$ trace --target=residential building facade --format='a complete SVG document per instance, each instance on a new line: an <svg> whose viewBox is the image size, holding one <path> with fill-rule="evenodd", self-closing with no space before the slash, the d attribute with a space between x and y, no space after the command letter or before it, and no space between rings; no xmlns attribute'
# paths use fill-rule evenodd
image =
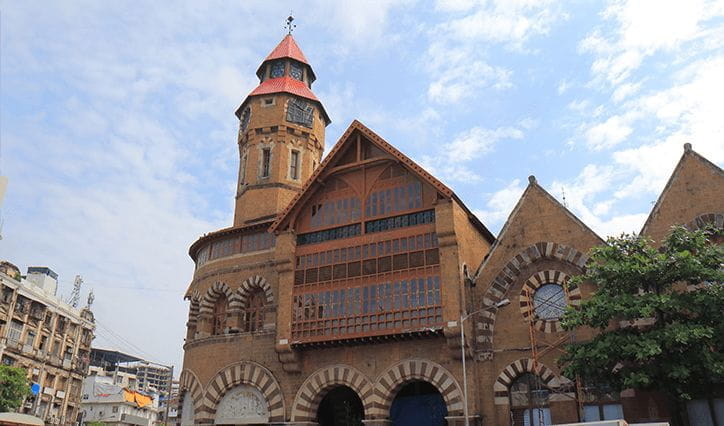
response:
<svg viewBox="0 0 724 426"><path fill-rule="evenodd" d="M324 108L310 89L316 75L291 35L287 35L257 69L260 82L237 109L240 165L233 226L204 235L188 251L197 266L185 296L190 303L179 394L179 424L408 425L449 424L533 425L626 417L630 421L668 420L670 413L660 394L630 391L618 394L581 386L560 374L556 361L564 342L591 337L590 331L564 332L558 322L566 305L576 305L596 291L591 284L569 289L568 278L585 271L588 250L604 241L530 177L529 185L496 239L451 189L361 123L355 120L323 160L325 126L330 122ZM712 223L722 228L724 180L721 170L688 147L643 232L667 228L673 225Z"/></svg>
<svg viewBox="0 0 724 426"><path fill-rule="evenodd" d="M18 268L9 262L0 262L0 357L3 364L26 368L29 380L36 385L37 393L26 399L19 412L38 416L50 424L64 424L75 421L80 404L82 380L87 373L91 343L94 337L95 323L93 314L88 307L76 308L56 297L57 285L57 274L45 267L30 267L26 276L22 277Z"/></svg>

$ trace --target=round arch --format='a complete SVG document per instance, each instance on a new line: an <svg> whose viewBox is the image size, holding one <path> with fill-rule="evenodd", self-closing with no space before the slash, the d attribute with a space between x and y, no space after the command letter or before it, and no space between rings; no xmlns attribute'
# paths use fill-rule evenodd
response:
<svg viewBox="0 0 724 426"><path fill-rule="evenodd" d="M684 226L691 231L701 229L709 225L711 225L719 229L724 229L724 214L720 213L709 213L705 214L702 214L698 216Z"/></svg>
<svg viewBox="0 0 724 426"><path fill-rule="evenodd" d="M182 408L186 398L192 398L192 405L194 409L194 416L197 417L201 412L203 404L203 390L195 374L190 370L183 370L180 375L179 380L178 414L181 419L183 416L183 412Z"/></svg>
<svg viewBox="0 0 724 426"><path fill-rule="evenodd" d="M519 277L523 269L540 260L545 259L557 260L573 266L585 273L588 258L585 254L572 247L554 242L538 242L515 255L502 269L487 288L483 298L483 306L494 306L506 297L508 291L512 285ZM477 317L476 329L485 331L479 337L481 350L489 352L484 358L492 358L493 339L495 322L497 315L498 308L490 308L484 314Z"/></svg>
<svg viewBox="0 0 724 426"><path fill-rule="evenodd" d="M201 300L200 305L199 311L200 315L212 315L214 306L214 303L219 296L224 295L227 299L227 300L231 298L232 292L226 283L221 282L217 281L208 289Z"/></svg>
<svg viewBox="0 0 724 426"><path fill-rule="evenodd" d="M446 405L450 416L463 415L463 398L460 386L454 376L447 369L432 361L415 359L401 361L386 370L377 380L374 387L374 395L376 403L370 417L376 419L384 419L389 417L389 412L393 401L399 391L403 386L411 381L418 380L429 382L440 392Z"/></svg>
<svg viewBox="0 0 724 426"><path fill-rule="evenodd" d="M505 367L501 372L494 383L493 389L494 393L494 401L496 405L505 405L509 404L509 387L516 378L525 373L530 373L539 376L545 385L550 388L555 389L572 382L563 376L558 376L549 368L540 362L536 364L534 360L530 358L524 358L516 361Z"/></svg>
<svg viewBox="0 0 724 426"><path fill-rule="evenodd" d="M200 306L201 297L199 291L195 289L188 298L190 302L188 322L187 326L191 327L196 325L198 318Z"/></svg>
<svg viewBox="0 0 724 426"><path fill-rule="evenodd" d="M341 385L349 387L356 392L363 404L365 418L370 418L373 402L373 389L372 382L362 373L353 367L344 365L334 365L316 371L305 380L296 395L292 407L291 422L310 422L315 420L319 405L329 388Z"/></svg>
<svg viewBox="0 0 724 426"><path fill-rule="evenodd" d="M266 305L272 305L274 302L273 292L271 286L265 278L258 275L256 275L246 279L235 292L231 296L229 300L230 304L230 309L243 309L247 307L249 296L254 288L259 288L264 292Z"/></svg>
<svg viewBox="0 0 724 426"><path fill-rule="evenodd" d="M226 367L219 371L211 380L207 386L203 403L202 412L198 419L202 424L213 424L217 406L227 390L242 384L249 385L259 390L268 404L270 415L269 422L283 422L285 414L284 400L281 388L278 382L271 372L262 365L249 361L244 361Z"/></svg>

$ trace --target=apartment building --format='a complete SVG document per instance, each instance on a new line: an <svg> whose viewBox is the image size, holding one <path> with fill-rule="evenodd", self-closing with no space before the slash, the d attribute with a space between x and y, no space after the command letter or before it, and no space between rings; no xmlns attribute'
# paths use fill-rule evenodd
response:
<svg viewBox="0 0 724 426"><path fill-rule="evenodd" d="M48 424L69 424L76 420L80 403L82 382L87 373L89 362L90 347L94 337L95 323L93 314L88 306L81 308L74 307L57 297L58 275L48 267L29 267L26 276L22 276L18 267L3 260L0 264L0 359L3 364L25 368L28 373L28 379L35 385L33 394L26 399L18 412L39 416Z"/></svg>

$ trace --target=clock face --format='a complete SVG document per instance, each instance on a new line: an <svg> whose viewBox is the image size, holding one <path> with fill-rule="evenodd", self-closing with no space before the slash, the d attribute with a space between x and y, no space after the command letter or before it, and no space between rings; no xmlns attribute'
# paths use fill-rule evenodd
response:
<svg viewBox="0 0 724 426"><path fill-rule="evenodd" d="M251 112L250 107L247 107L242 113L240 119L240 127L239 131L242 135L246 130L248 126L250 118Z"/></svg>
<svg viewBox="0 0 724 426"><path fill-rule="evenodd" d="M313 106L309 103L300 99L292 99L288 102L287 115L287 121L300 124L306 127L312 127L314 110Z"/></svg>
<svg viewBox="0 0 724 426"><path fill-rule="evenodd" d="M284 74L284 62L280 61L276 61L278 62L273 63L271 67L271 71L270 74L271 78L275 78L282 77Z"/></svg>
<svg viewBox="0 0 724 426"><path fill-rule="evenodd" d="M290 74L293 78L301 81L302 79L303 74L302 67L296 63L292 63L291 66L290 70Z"/></svg>

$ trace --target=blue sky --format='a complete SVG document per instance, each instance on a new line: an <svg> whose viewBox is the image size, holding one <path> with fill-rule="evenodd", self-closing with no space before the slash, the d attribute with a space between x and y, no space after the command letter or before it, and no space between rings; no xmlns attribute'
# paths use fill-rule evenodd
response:
<svg viewBox="0 0 724 426"><path fill-rule="evenodd" d="M3 227L0 256L21 266L48 265L60 274L61 292L68 294L77 273L96 294L94 309L99 323L96 346L116 348L179 366L188 305L181 299L193 272L187 249L199 235L231 224L238 159L234 110L257 83L254 73L261 61L283 37L285 16L293 9L298 26L294 35L319 77L313 88L334 122L327 128L327 151L353 119L358 119L449 184L495 234L499 230L532 174L559 200L564 191L568 207L602 236L639 229L687 143L719 166L724 160L724 0L569 2L514 0L473 0L340 2L319 0L275 2L62 2L0 2L1 174L10 179L2 210Z"/></svg>

